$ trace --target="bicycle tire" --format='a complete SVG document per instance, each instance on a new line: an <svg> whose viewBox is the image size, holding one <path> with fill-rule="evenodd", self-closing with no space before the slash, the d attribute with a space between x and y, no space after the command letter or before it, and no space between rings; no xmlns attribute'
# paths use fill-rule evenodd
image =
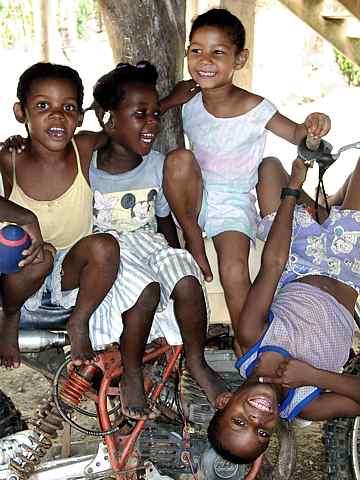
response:
<svg viewBox="0 0 360 480"><path fill-rule="evenodd" d="M360 467L359 463L360 455L358 441L360 434L360 417L352 418L343 417L330 420L325 423L323 429L323 439L325 447L325 456L327 480L360 480ZM344 372L355 375L360 375L360 355L353 357L344 370Z"/></svg>
<svg viewBox="0 0 360 480"><path fill-rule="evenodd" d="M16 408L14 404L10 398L5 393L0 390L0 439L7 436L18 432L27 429L27 426L25 422L22 418L21 413Z"/></svg>

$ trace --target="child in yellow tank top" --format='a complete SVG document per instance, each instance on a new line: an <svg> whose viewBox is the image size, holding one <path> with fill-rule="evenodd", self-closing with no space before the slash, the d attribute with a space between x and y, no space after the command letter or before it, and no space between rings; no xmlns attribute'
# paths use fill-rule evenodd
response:
<svg viewBox="0 0 360 480"><path fill-rule="evenodd" d="M30 308L37 308L40 297L45 287L51 289L53 301L65 307L75 306L67 325L72 348L72 360L76 366L91 361L94 355L89 338L88 319L108 293L116 277L119 264L119 249L117 241L109 234L90 235L92 228L92 194L88 182L88 172L92 151L95 147L96 137L86 136L78 138L77 145L73 139L75 129L82 124L83 85L78 73L70 67L46 63L38 63L26 70L19 79L17 94L19 101L14 104L14 111L17 121L24 123L29 136L29 146L23 154L17 157L5 151L0 152L0 166L4 187L5 197L36 214L44 241L38 249L36 258L29 264L25 261L21 263L22 269L20 273L3 275L2 282L3 310L0 315L0 335L3 340L0 346L0 366L17 367L20 362L18 343L18 327L21 307L27 300ZM73 290L70 303L68 297L63 296L62 291Z"/></svg>

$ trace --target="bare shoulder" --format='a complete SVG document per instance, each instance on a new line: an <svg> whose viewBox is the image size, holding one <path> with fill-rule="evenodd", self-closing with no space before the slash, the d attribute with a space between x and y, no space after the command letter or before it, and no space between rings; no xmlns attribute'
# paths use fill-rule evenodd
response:
<svg viewBox="0 0 360 480"><path fill-rule="evenodd" d="M240 109L239 114L244 114L252 110L264 100L264 98L260 96L246 90L238 88L236 91L236 103L238 108Z"/></svg>

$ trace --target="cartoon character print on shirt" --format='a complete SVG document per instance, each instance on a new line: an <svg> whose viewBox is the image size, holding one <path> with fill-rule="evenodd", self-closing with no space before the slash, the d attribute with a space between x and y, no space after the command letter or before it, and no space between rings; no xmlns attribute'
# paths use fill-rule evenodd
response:
<svg viewBox="0 0 360 480"><path fill-rule="evenodd" d="M337 226L334 230L335 235L331 245L331 250L336 254L346 254L351 252L357 243L360 236L360 232L354 231L353 232L345 231L342 226Z"/></svg>
<svg viewBox="0 0 360 480"><path fill-rule="evenodd" d="M102 231L112 229L121 232L133 231L139 228L148 227L156 231L155 202L157 195L157 190L153 188L149 187L144 189L129 191L102 193L98 191L94 191L94 223L96 230Z"/></svg>
<svg viewBox="0 0 360 480"><path fill-rule="evenodd" d="M103 229L112 229L112 212L119 200L115 197L108 197L102 194L98 191L95 191L94 196L94 226Z"/></svg>
<svg viewBox="0 0 360 480"><path fill-rule="evenodd" d="M314 219L313 218L307 209L305 208L302 209L298 208L296 212L295 220L298 225L304 228L308 227L314 223Z"/></svg>
<svg viewBox="0 0 360 480"><path fill-rule="evenodd" d="M341 260L333 257L329 257L328 259L327 257L328 271L329 275L333 275L337 276L340 274L341 268Z"/></svg>
<svg viewBox="0 0 360 480"><path fill-rule="evenodd" d="M313 263L320 265L322 261L326 259L326 237L324 233L319 236L312 235L306 239L308 244L305 250L305 253L307 256L314 257Z"/></svg>
<svg viewBox="0 0 360 480"><path fill-rule="evenodd" d="M298 260L298 255L297 255L293 253L291 254L290 254L286 268L286 270L290 271L296 274L301 276L307 274L309 270L306 266L301 264Z"/></svg>
<svg viewBox="0 0 360 480"><path fill-rule="evenodd" d="M360 211L356 211L352 213L352 216L357 223L360 223Z"/></svg>
<svg viewBox="0 0 360 480"><path fill-rule="evenodd" d="M147 224L155 216L154 209L154 201L157 195L157 191L153 189L148 192L147 200L143 200L137 201L136 196L132 193L126 193L121 199L121 206L125 209L129 209L131 213L132 220L136 225L141 226Z"/></svg>

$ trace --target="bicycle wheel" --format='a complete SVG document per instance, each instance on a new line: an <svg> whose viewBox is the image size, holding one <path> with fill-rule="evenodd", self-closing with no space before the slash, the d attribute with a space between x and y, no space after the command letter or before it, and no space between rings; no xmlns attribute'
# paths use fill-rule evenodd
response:
<svg viewBox="0 0 360 480"><path fill-rule="evenodd" d="M11 399L0 390L0 438L2 438L15 433L26 429L27 428L26 424L22 418L20 413L15 407Z"/></svg>
<svg viewBox="0 0 360 480"><path fill-rule="evenodd" d="M354 418L337 418L327 422L324 425L324 440L326 460L326 468L328 480L360 480L360 417ZM349 362L344 371L349 374L360 375L360 356L356 356Z"/></svg>

